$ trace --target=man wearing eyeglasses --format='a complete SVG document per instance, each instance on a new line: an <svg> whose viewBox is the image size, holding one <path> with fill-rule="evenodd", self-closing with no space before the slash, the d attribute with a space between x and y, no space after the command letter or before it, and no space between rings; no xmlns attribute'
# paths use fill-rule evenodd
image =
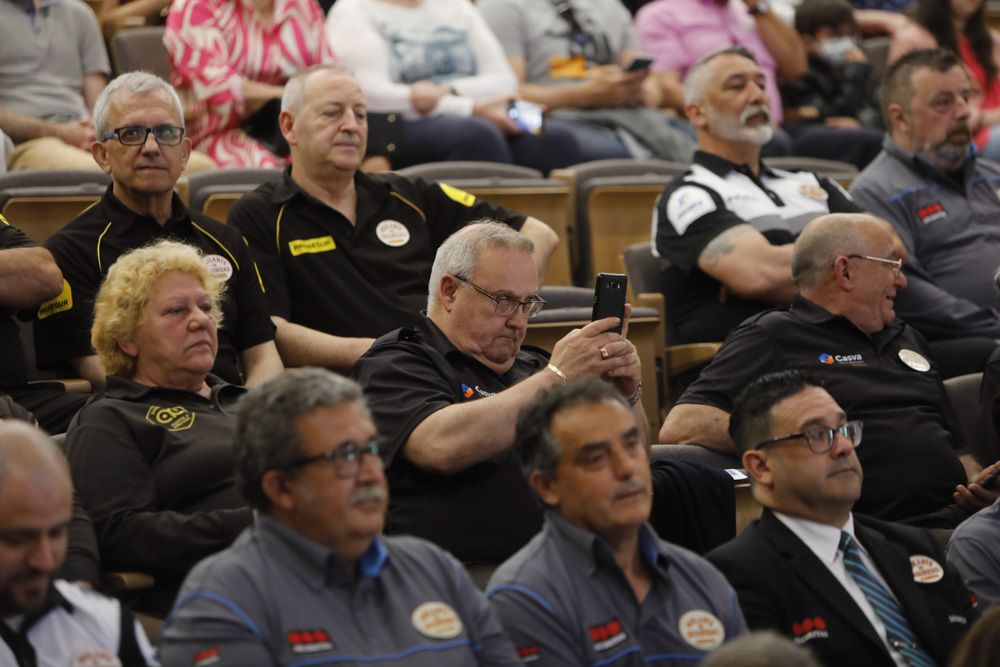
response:
<svg viewBox="0 0 1000 667"><path fill-rule="evenodd" d="M973 138L979 118L972 96L975 85L961 58L950 50L934 49L909 52L888 69L883 86L882 105L888 132L881 154L854 181L849 191L865 209L890 221L910 254L904 269L909 286L897 303L899 315L930 340L937 341L974 336L988 339L956 342L955 356L977 361L964 372L979 372L1000 337L1000 299L995 278L1000 260L1000 199L997 194L1000 168L987 160L977 159ZM986 149L985 137L995 149L1000 146L995 126L975 135L980 150Z"/></svg>
<svg viewBox="0 0 1000 667"><path fill-rule="evenodd" d="M574 331L555 344L551 357L540 349L522 346L530 316L542 308L531 242L504 224L489 221L470 224L450 237L440 246L431 271L427 314L413 326L384 335L358 361L354 370L365 391L391 460L389 477L393 490L387 532L416 534L444 547L464 561L498 564L531 538L541 526L541 512L520 471L516 455L511 450L517 413L544 388L580 378L605 378L635 407L639 424L646 425L641 406L641 367L634 347L624 336L611 331L617 318L604 318Z"/></svg>
<svg viewBox="0 0 1000 667"><path fill-rule="evenodd" d="M868 667L929 667L946 664L951 650L977 617L972 599L936 541L925 531L852 513L852 509L862 493L862 467L857 455L870 446L862 421L853 420L811 374L800 371L784 371L763 376L747 386L735 401L728 428L752 483L752 495L764 508L761 518L728 543L710 552L708 557L733 584L750 629L773 629L808 647L826 666L861 665Z"/></svg>
<svg viewBox="0 0 1000 667"><path fill-rule="evenodd" d="M521 664L483 597L455 559L427 542L409 537L381 537L388 494L376 432L358 384L325 370L312 368L287 371L248 394L240 406L234 443L241 490L259 515L230 548L203 561L189 574L163 634L160 655L164 667L187 665L251 666L379 663L414 667L487 665L501 667Z"/></svg>
<svg viewBox="0 0 1000 667"><path fill-rule="evenodd" d="M748 319L730 334L715 358L690 385L667 416L660 434L661 442L698 444L724 452L735 452L727 427L735 398L745 384L764 374L786 369L808 369L823 378L831 395L852 417L865 422L866 446L858 452L867 472L857 510L888 520L909 520L930 527L953 528L968 515L992 502L999 494L976 483L986 477L994 466L982 470L962 437L958 421L921 335L895 317L894 300L908 282L901 270L901 251L888 223L863 214L836 214L821 217L808 224L796 243L791 268L797 293L790 307L773 309Z"/></svg>
<svg viewBox="0 0 1000 667"><path fill-rule="evenodd" d="M378 336L416 321L426 299L426 283L436 248L464 223L486 216L504 221L536 243L535 260L540 276L560 239L542 221L495 206L451 186L389 174L366 174L360 170L368 139L367 110L362 90L349 72L335 65L317 65L294 75L284 87L280 123L291 150L292 164L280 181L263 184L232 206L227 222L244 233L261 264L271 314L277 326L277 342L282 356L289 365L318 365L346 372Z"/></svg>
<svg viewBox="0 0 1000 667"><path fill-rule="evenodd" d="M186 208L173 189L191 153L191 143L184 133L182 110L177 94L165 81L145 72L133 72L118 77L103 91L95 106L95 125L99 136L91 151L101 169L112 176L112 184L99 203L88 209L45 242L65 276L61 294L39 306L34 327L39 367L59 369L68 364L76 374L90 381L95 390L103 389L106 375L90 345L92 306L101 280L118 257L128 251L168 236L199 247L213 275L224 284L223 318L219 333L219 351L213 372L232 384L256 385L283 369L274 341L274 325L269 319L260 274L239 232Z"/></svg>

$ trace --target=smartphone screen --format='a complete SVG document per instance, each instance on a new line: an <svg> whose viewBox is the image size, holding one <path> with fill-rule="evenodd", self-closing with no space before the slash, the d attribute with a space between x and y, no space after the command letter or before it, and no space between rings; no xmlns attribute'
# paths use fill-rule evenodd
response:
<svg viewBox="0 0 1000 667"><path fill-rule="evenodd" d="M596 281L592 315L592 321L609 317L616 317L620 320L618 325L611 330L621 334L625 308L627 285L628 280L626 275L622 274L600 273L597 277Z"/></svg>
<svg viewBox="0 0 1000 667"><path fill-rule="evenodd" d="M654 60L652 57L639 55L635 57L628 65L625 70L627 72L635 72L649 69Z"/></svg>
<svg viewBox="0 0 1000 667"><path fill-rule="evenodd" d="M539 105L529 102L521 100L510 100L508 104L507 112L509 117L522 131L537 135L542 132L544 120L544 113L542 109Z"/></svg>

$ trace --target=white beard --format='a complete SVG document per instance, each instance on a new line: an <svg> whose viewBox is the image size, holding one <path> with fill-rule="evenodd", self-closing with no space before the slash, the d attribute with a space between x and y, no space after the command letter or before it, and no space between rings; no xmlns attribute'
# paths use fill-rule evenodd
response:
<svg viewBox="0 0 1000 667"><path fill-rule="evenodd" d="M765 105L759 104L747 108L738 116L718 111L711 107L706 106L706 114L710 130L712 134L724 139L761 146L769 142L773 136L773 129L770 124L771 116L769 108ZM758 126L749 126L745 123L751 116L763 113L768 123Z"/></svg>

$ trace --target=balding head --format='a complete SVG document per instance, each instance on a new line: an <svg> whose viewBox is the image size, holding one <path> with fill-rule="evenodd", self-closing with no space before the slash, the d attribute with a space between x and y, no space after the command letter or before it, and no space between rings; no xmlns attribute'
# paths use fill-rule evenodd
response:
<svg viewBox="0 0 1000 667"><path fill-rule="evenodd" d="M53 578L61 565L66 553L68 526L72 509L72 488L67 464L62 455L47 436L23 422L8 421L0 423L0 616L32 613L42 607Z"/></svg>
<svg viewBox="0 0 1000 667"><path fill-rule="evenodd" d="M885 222L866 214L838 214L823 215L810 222L804 229L795 243L792 267L793 283L799 292L809 292L832 278L834 261L839 256L870 254L868 248L872 240L878 237L891 238Z"/></svg>

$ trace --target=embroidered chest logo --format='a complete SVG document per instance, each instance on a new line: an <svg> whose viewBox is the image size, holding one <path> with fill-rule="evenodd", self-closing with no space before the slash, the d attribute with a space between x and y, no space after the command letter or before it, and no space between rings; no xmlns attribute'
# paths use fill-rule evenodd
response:
<svg viewBox="0 0 1000 667"><path fill-rule="evenodd" d="M917 213L918 217L923 224L929 224L944 218L948 215L941 202L934 202L918 208Z"/></svg>
<svg viewBox="0 0 1000 667"><path fill-rule="evenodd" d="M332 236L326 236L307 239L292 240L288 243L292 257L308 254L315 254L333 251L336 249L336 244Z"/></svg>
<svg viewBox="0 0 1000 667"><path fill-rule="evenodd" d="M493 396L497 393L483 389L477 385L472 387L464 383L460 385L462 396L466 399L471 399L476 396L483 398Z"/></svg>
<svg viewBox="0 0 1000 667"><path fill-rule="evenodd" d="M146 415L146 421L157 426L163 427L172 432L176 432L190 429L195 421L196 414L181 406L162 407L154 405L149 408Z"/></svg>
<svg viewBox="0 0 1000 667"><path fill-rule="evenodd" d="M526 663L538 661L540 658L540 647L536 644L530 644L518 647L517 648L517 653L522 662Z"/></svg>
<svg viewBox="0 0 1000 667"><path fill-rule="evenodd" d="M842 365L858 367L867 366L862 354L832 355L823 352L817 359L822 363L828 365Z"/></svg>
<svg viewBox="0 0 1000 667"><path fill-rule="evenodd" d="M604 651L620 644L628 639L628 635L624 630L620 622L616 617L606 622L591 626L588 629L590 639L593 644L593 649L597 652Z"/></svg>
<svg viewBox="0 0 1000 667"><path fill-rule="evenodd" d="M100 648L92 648L79 651L74 655L69 663L70 667L116 667L121 664L117 657L108 650Z"/></svg>
<svg viewBox="0 0 1000 667"><path fill-rule="evenodd" d="M325 630L317 629L312 630L292 630L287 633L287 638L290 650L296 654L307 654L331 650L336 647Z"/></svg>
<svg viewBox="0 0 1000 667"><path fill-rule="evenodd" d="M192 657L192 664L196 667L207 667L221 662L221 657L220 650L216 645L196 652Z"/></svg>
<svg viewBox="0 0 1000 667"><path fill-rule="evenodd" d="M803 644L813 639L828 638L827 626L825 620L821 617L812 617L793 623L792 628L793 641L798 644Z"/></svg>

